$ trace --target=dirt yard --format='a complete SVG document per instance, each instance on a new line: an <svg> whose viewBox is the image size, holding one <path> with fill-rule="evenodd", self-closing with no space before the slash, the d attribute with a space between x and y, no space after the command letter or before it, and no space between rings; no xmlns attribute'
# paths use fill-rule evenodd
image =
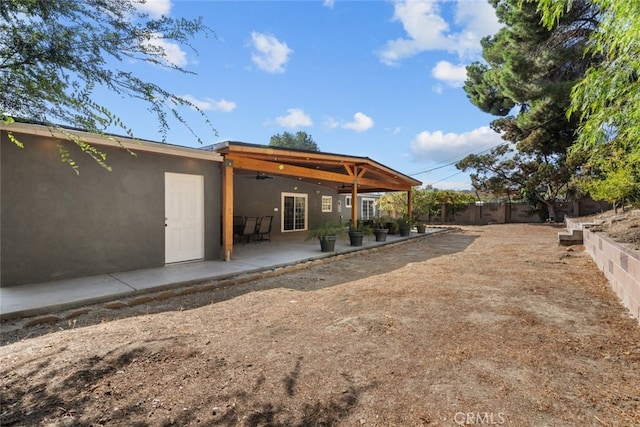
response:
<svg viewBox="0 0 640 427"><path fill-rule="evenodd" d="M461 228L301 270L225 288L119 310L95 309L68 322L28 328L3 327L0 373L2 380L0 425L7 426L417 426L494 425L519 426L640 426L640 325L629 316L582 247L560 247L556 233L565 229L550 225L499 225Z"/></svg>

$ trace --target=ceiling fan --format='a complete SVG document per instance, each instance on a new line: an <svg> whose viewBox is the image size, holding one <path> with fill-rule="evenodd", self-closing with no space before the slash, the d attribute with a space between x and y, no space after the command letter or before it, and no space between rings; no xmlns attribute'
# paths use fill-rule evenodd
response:
<svg viewBox="0 0 640 427"><path fill-rule="evenodd" d="M271 176L269 176L262 172L258 172L255 178L257 180L273 179L273 177Z"/></svg>

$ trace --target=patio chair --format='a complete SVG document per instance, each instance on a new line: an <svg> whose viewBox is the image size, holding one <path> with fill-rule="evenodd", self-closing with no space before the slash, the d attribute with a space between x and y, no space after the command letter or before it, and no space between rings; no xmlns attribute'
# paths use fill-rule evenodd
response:
<svg viewBox="0 0 640 427"><path fill-rule="evenodd" d="M233 216L233 224L234 242L240 241L243 237L244 229L245 217L243 216L239 216L235 215L237 216Z"/></svg>
<svg viewBox="0 0 640 427"><path fill-rule="evenodd" d="M257 217L246 217L245 220L241 238L243 245L248 242L250 242L252 238L255 238L256 234L256 230L258 219Z"/></svg>
<svg viewBox="0 0 640 427"><path fill-rule="evenodd" d="M270 242L270 234L272 223L273 216L265 216L262 217L256 230L256 241L261 242L267 240Z"/></svg>

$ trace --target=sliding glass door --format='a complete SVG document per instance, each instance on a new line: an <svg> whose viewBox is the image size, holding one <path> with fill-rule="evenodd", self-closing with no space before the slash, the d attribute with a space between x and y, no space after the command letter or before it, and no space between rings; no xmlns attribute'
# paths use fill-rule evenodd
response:
<svg viewBox="0 0 640 427"><path fill-rule="evenodd" d="M282 193L282 232L295 231L300 231L307 230L307 194L287 193Z"/></svg>

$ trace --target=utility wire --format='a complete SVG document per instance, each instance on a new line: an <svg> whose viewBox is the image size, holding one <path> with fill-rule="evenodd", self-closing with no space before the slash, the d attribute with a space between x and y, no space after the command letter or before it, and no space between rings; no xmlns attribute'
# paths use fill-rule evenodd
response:
<svg viewBox="0 0 640 427"><path fill-rule="evenodd" d="M424 170L410 175L408 176L414 176L419 175L424 173L428 173L442 168L453 165L458 163L461 159L445 164L429 169ZM539 124L528 130L531 131L538 129L544 126L562 116L566 113L560 113ZM429 185L433 186L434 184L439 183L459 174L463 172L459 170L459 172L447 177L429 184ZM481 154L499 146L503 144L502 143L481 151L475 154ZM463 154L466 154L474 150L470 150Z"/></svg>
<svg viewBox="0 0 640 427"><path fill-rule="evenodd" d="M415 176L430 172L449 166L453 165L464 159L464 157L457 160L428 169L411 174L408 175L411 176ZM481 154L486 152L497 147L503 143L501 143L488 148L479 152L475 153L476 155ZM462 154L465 155L475 150L473 149Z"/></svg>
<svg viewBox="0 0 640 427"><path fill-rule="evenodd" d="M448 180L448 179L460 174L464 172L461 171L459 171L451 175L434 182L430 183L432 184L427 184L432 186L435 184Z"/></svg>

